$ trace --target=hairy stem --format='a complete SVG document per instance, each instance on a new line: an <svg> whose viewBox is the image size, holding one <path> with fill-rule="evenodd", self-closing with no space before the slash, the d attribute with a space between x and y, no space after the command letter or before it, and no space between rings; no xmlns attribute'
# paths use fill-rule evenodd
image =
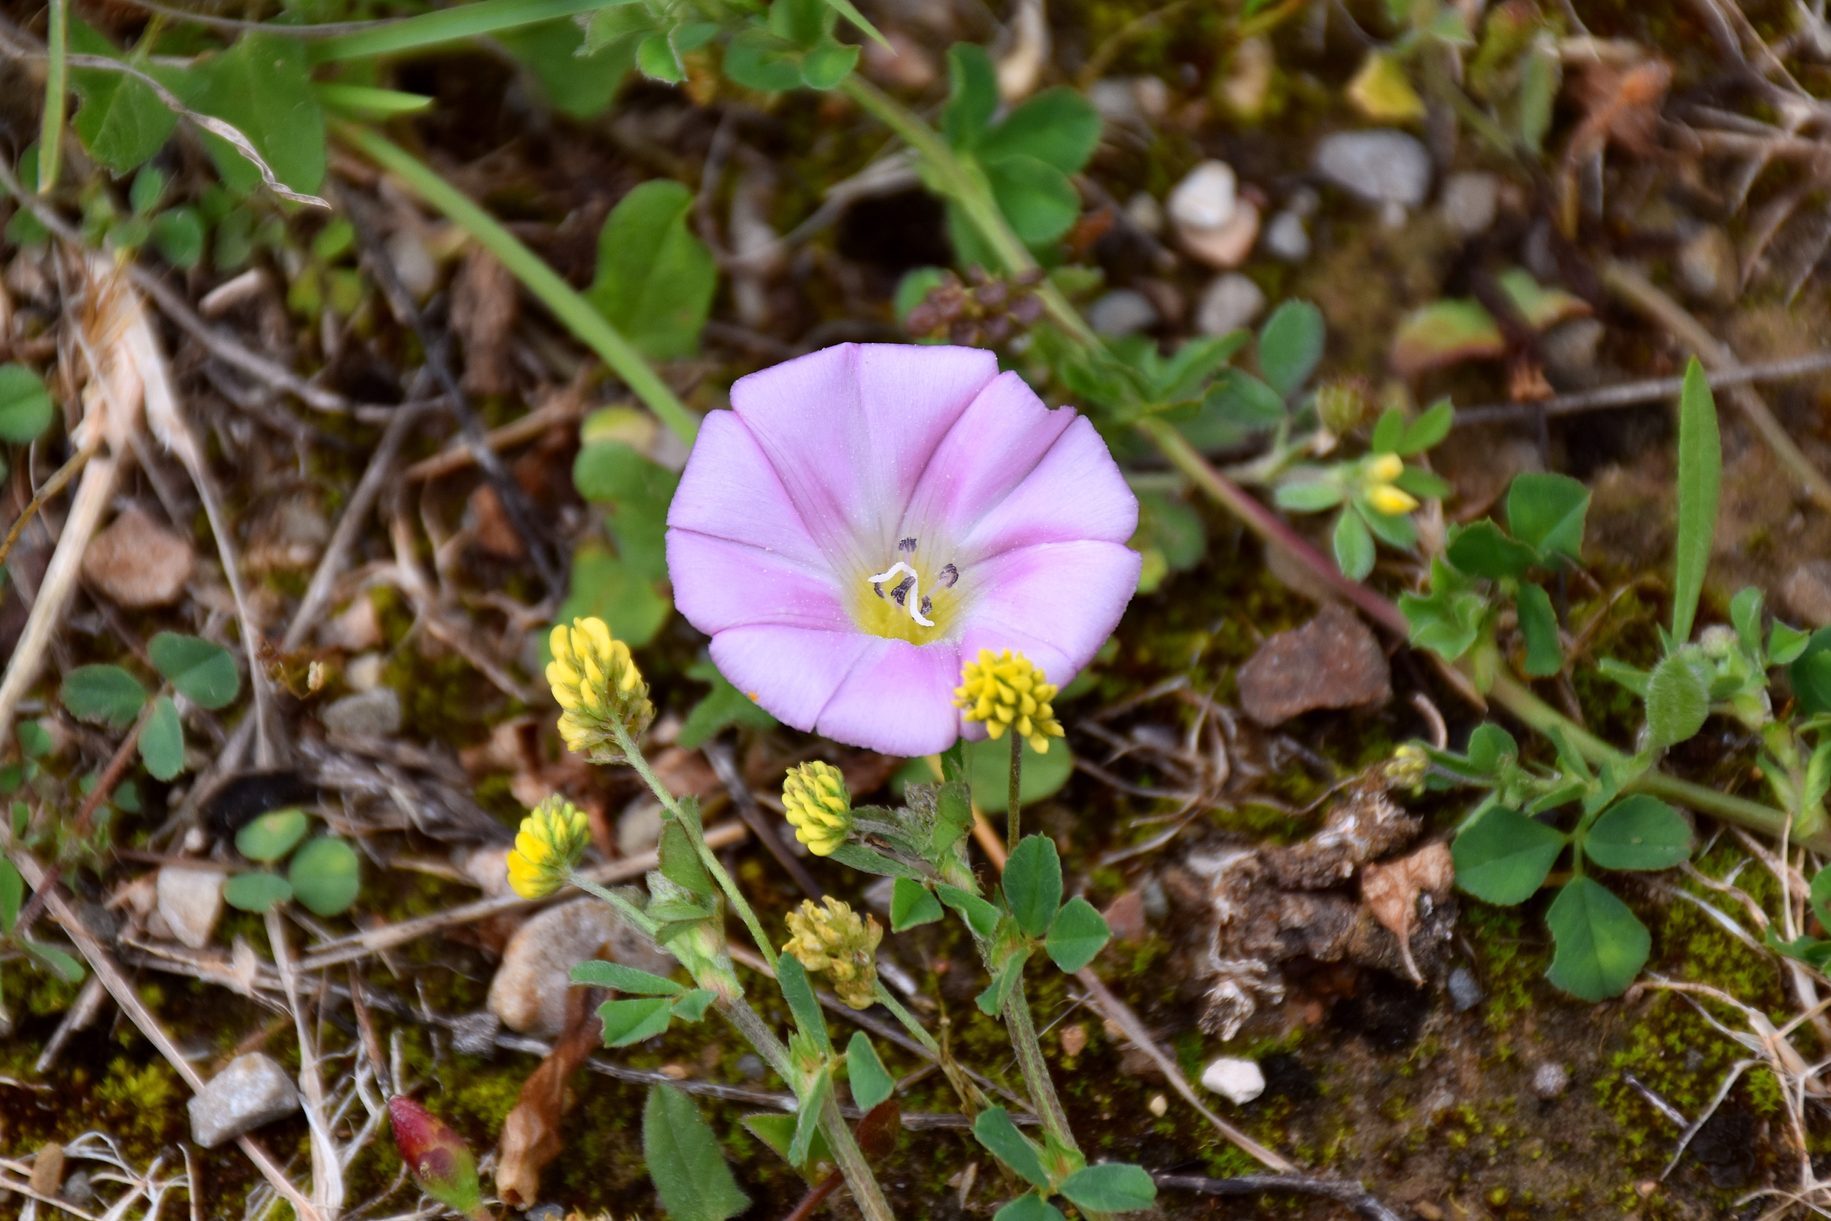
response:
<svg viewBox="0 0 1831 1221"><path fill-rule="evenodd" d="M1020 838L1021 778L1021 757L1022 739L1013 729L1011 735L1007 814L1007 854L1015 852Z"/></svg>
<svg viewBox="0 0 1831 1221"><path fill-rule="evenodd" d="M1006 1000L1002 1012L1027 1090L1045 1131L1064 1148L1077 1152L1079 1148L1070 1129L1066 1114L1053 1084L1033 1021L1021 977Z"/></svg>

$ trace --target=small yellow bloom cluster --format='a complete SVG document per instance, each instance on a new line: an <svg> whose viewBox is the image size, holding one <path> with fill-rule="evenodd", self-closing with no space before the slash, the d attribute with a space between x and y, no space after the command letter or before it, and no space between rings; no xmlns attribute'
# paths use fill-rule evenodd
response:
<svg viewBox="0 0 1831 1221"><path fill-rule="evenodd" d="M1064 736L1063 726L1055 717L1051 703L1058 689L1045 681L1044 672L1022 654L1006 650L996 656L988 649L981 649L976 661L967 662L962 672L962 685L955 690L955 704L964 710L967 720L985 723L989 738L997 741L1009 728L1039 753L1047 753L1049 738Z"/></svg>
<svg viewBox="0 0 1831 1221"><path fill-rule="evenodd" d="M646 686L625 642L614 639L602 618L575 618L571 626L557 625L549 638L553 657L545 672L555 699L564 710L557 727L570 750L590 754L609 743L611 758L622 755L614 740L613 726L620 726L633 739L646 729L656 714Z"/></svg>
<svg viewBox="0 0 1831 1221"><path fill-rule="evenodd" d="M848 904L828 896L823 907L805 899L798 910L788 914L786 919L791 936L782 951L798 959L811 974L826 974L840 1000L852 1008L862 1010L873 1004L876 985L875 953L884 932L873 916L862 920Z"/></svg>
<svg viewBox="0 0 1831 1221"><path fill-rule="evenodd" d="M1415 497L1393 483L1404 471L1404 460L1395 453L1383 453L1369 457L1363 468L1363 488L1369 505L1378 512L1390 516L1402 516L1417 508L1419 503Z"/></svg>
<svg viewBox="0 0 1831 1221"><path fill-rule="evenodd" d="M1414 794L1421 793L1432 764L1428 754L1416 743L1404 743L1397 747L1383 768L1383 778L1390 787L1408 790Z"/></svg>
<svg viewBox="0 0 1831 1221"><path fill-rule="evenodd" d="M797 840L818 856L829 856L844 843L852 823L851 799L842 775L836 767L824 762L813 761L796 766L787 773L782 790L782 801L787 820L794 827Z"/></svg>
<svg viewBox="0 0 1831 1221"><path fill-rule="evenodd" d="M536 899L551 894L563 885L589 845L588 821L584 812L564 798L553 796L545 799L522 820L513 849L507 856L508 879L515 892L525 898Z"/></svg>

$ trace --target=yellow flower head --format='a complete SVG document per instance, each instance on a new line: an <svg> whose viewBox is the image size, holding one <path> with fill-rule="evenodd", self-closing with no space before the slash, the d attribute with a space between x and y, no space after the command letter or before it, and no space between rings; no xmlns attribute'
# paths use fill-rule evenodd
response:
<svg viewBox="0 0 1831 1221"><path fill-rule="evenodd" d="M1366 482L1370 486L1389 484L1403 473L1404 467L1403 459L1395 453L1382 453L1373 456L1368 460L1365 469Z"/></svg>
<svg viewBox="0 0 1831 1221"><path fill-rule="evenodd" d="M656 715L647 688L626 644L612 637L609 627L601 618L575 618L571 626L557 625L549 638L553 659L545 671L554 697L564 710L557 726L569 749L590 755L599 762L621 759L622 751L615 743L614 727L619 726L633 739L644 731Z"/></svg>
<svg viewBox="0 0 1831 1221"><path fill-rule="evenodd" d="M533 900L551 894L563 885L589 845L588 821L584 812L564 798L553 796L545 799L522 820L514 846L507 859L508 880L515 893Z"/></svg>
<svg viewBox="0 0 1831 1221"><path fill-rule="evenodd" d="M1063 726L1055 717L1051 702L1058 689L1045 681L1044 672L1022 654L1007 650L995 656L989 649L981 649L976 661L967 662L962 672L962 685L955 690L955 704L965 711L966 720L985 723L989 738L998 740L1009 728L1039 753L1047 753L1049 738L1064 736Z"/></svg>
<svg viewBox="0 0 1831 1221"><path fill-rule="evenodd" d="M1390 758L1383 766L1383 778L1390 787L1407 790L1415 794L1421 793L1430 770L1431 764L1428 754L1416 743L1404 743L1397 747Z"/></svg>
<svg viewBox="0 0 1831 1221"><path fill-rule="evenodd" d="M786 817L795 830L796 838L817 856L830 856L845 840L852 823L851 800L842 775L837 768L825 762L814 761L800 765L788 771L783 785L782 800Z"/></svg>
<svg viewBox="0 0 1831 1221"><path fill-rule="evenodd" d="M1417 508L1419 503L1415 497L1393 484L1385 483L1371 488L1367 494L1368 503L1379 513L1389 516L1400 516L1408 513Z"/></svg>
<svg viewBox="0 0 1831 1221"><path fill-rule="evenodd" d="M804 899L799 909L786 917L791 936L782 951L798 959L810 974L827 974L835 993L847 1006L863 1010L873 1003L876 982L875 953L884 932L874 917L860 918L847 903L829 897L824 898L824 907Z"/></svg>

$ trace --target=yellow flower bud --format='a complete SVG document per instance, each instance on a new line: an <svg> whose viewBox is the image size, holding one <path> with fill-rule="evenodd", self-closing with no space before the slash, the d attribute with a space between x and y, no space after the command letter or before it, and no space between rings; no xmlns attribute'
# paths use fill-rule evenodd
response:
<svg viewBox="0 0 1831 1221"><path fill-rule="evenodd" d="M854 1009L867 1009L874 1001L876 982L875 953L884 932L874 917L860 918L847 903L826 896L823 907L804 899L799 909L786 917L791 936L782 951L798 959L811 975L826 975L840 1000Z"/></svg>
<svg viewBox="0 0 1831 1221"><path fill-rule="evenodd" d="M1377 511L1387 516L1398 516L1408 513L1417 508L1419 503L1416 498L1393 484L1386 483L1373 487L1367 494L1368 503Z"/></svg>
<svg viewBox="0 0 1831 1221"><path fill-rule="evenodd" d="M525 898L536 899L551 894L563 885L589 845L589 829L585 813L564 798L553 796L544 800L522 820L514 846L507 859L508 880L515 892Z"/></svg>
<svg viewBox="0 0 1831 1221"><path fill-rule="evenodd" d="M1404 471L1404 461L1399 455L1392 453L1382 453L1373 456L1368 460L1365 469L1367 483L1371 485L1389 484Z"/></svg>
<svg viewBox="0 0 1831 1221"><path fill-rule="evenodd" d="M1397 747L1382 769L1383 780L1392 788L1408 790L1415 794L1421 792L1431 765L1429 755L1416 743L1405 743Z"/></svg>
<svg viewBox="0 0 1831 1221"><path fill-rule="evenodd" d="M625 642L612 638L609 627L601 618L575 618L571 626L555 626L549 639L553 658L545 673L555 699L564 710L557 726L568 748L602 762L620 760L623 751L616 745L613 727L619 726L633 739L644 731L656 715L647 688Z"/></svg>
<svg viewBox="0 0 1831 1221"><path fill-rule="evenodd" d="M787 773L782 790L782 800L786 817L795 830L796 838L817 856L828 856L844 843L852 823L851 800L842 775L837 768L825 762L814 761L796 766Z"/></svg>
<svg viewBox="0 0 1831 1221"><path fill-rule="evenodd" d="M1054 714L1051 702L1058 689L1045 681L1044 672L1022 654L1007 650L995 656L989 649L981 649L976 661L968 662L962 670L962 685L955 690L955 702L969 720L985 724L988 736L997 741L1009 728L1039 753L1047 753L1049 738L1063 736L1064 730Z"/></svg>

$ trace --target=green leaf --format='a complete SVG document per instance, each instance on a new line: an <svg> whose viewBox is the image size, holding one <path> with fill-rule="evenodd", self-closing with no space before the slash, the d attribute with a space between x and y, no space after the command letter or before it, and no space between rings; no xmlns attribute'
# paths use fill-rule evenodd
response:
<svg viewBox="0 0 1831 1221"><path fill-rule="evenodd" d="M1258 336L1258 362L1265 381L1281 399L1288 399L1313 373L1322 356L1326 330L1321 313L1311 302L1292 299L1280 305L1261 327Z"/></svg>
<svg viewBox="0 0 1831 1221"><path fill-rule="evenodd" d="M948 100L942 111L942 130L946 141L956 149L964 151L973 147L985 132L999 104L996 76L989 55L983 47L970 43L959 43L950 48L948 55L950 90Z"/></svg>
<svg viewBox="0 0 1831 1221"><path fill-rule="evenodd" d="M982 938L989 938L997 927L999 916L998 908L983 898L951 885L939 884L934 889L941 902L961 916L976 935Z"/></svg>
<svg viewBox="0 0 1831 1221"><path fill-rule="evenodd" d="M1542 331L1570 318L1585 315L1591 312L1587 302L1564 289L1540 285L1525 269L1515 267L1501 273L1497 279L1499 286L1523 321L1534 331Z"/></svg>
<svg viewBox="0 0 1831 1221"><path fill-rule="evenodd" d="M80 983L85 975L84 967L78 959L61 948L31 940L22 941L23 947L59 978L70 984Z"/></svg>
<svg viewBox="0 0 1831 1221"><path fill-rule="evenodd" d="M1497 776L1501 768L1518 759L1519 750L1517 742L1511 734L1502 727L1491 722L1479 725L1471 733L1467 747L1466 756L1479 775L1490 777Z"/></svg>
<svg viewBox="0 0 1831 1221"><path fill-rule="evenodd" d="M1001 1206L993 1217L993 1221L1065 1221L1064 1215L1052 1204L1032 1192L1016 1198Z"/></svg>
<svg viewBox="0 0 1831 1221"><path fill-rule="evenodd" d="M617 543L618 559L645 579L657 582L666 579L666 514L679 482L679 475L654 462L621 441L590 441L580 450L573 467L574 482L583 497L610 505L608 523Z"/></svg>
<svg viewBox="0 0 1831 1221"><path fill-rule="evenodd" d="M1243 370L1229 367L1219 371L1203 398L1201 406L1194 417L1181 423L1179 427L1194 445L1206 451L1232 447L1256 434L1275 428L1286 420L1288 412L1283 397L1262 379Z"/></svg>
<svg viewBox="0 0 1831 1221"><path fill-rule="evenodd" d="M984 163L1017 154L1034 158L1064 174L1073 174L1084 168L1098 144L1102 124L1098 112L1079 92L1063 86L1041 91L1015 108L982 139L976 148L979 157Z"/></svg>
<svg viewBox="0 0 1831 1221"><path fill-rule="evenodd" d="M688 831L677 820L669 819L663 826L658 847L661 874L698 899L710 901L716 893L715 884L699 858Z"/></svg>
<svg viewBox="0 0 1831 1221"><path fill-rule="evenodd" d="M629 996L678 996L685 991L682 985L664 977L619 963L598 959L577 963L571 970L570 977L572 984L610 988Z"/></svg>
<svg viewBox="0 0 1831 1221"><path fill-rule="evenodd" d="M980 1143L1006 1166L1034 1187L1049 1191L1050 1183L1037 1147L1017 1129L1006 1110L1000 1107L991 1107L979 1113L973 1121L973 1133Z"/></svg>
<svg viewBox="0 0 1831 1221"><path fill-rule="evenodd" d="M1822 926L1831 930L1831 865L1818 870L1810 883L1808 895L1813 911Z"/></svg>
<svg viewBox="0 0 1831 1221"><path fill-rule="evenodd" d="M986 739L965 744L965 753L973 798L983 812L991 815L1007 810L1009 794L1010 738L996 741ZM1026 741L1021 748L1020 800L1027 804L1045 799L1060 790L1073 773L1073 755L1063 740L1052 740L1047 754L1038 754Z"/></svg>
<svg viewBox="0 0 1831 1221"><path fill-rule="evenodd" d="M688 227L694 194L686 187L670 180L653 180L639 185L621 200L606 221L600 235L596 278L586 295L598 309L642 354L658 361L686 356L696 351L716 287L716 267L711 254Z"/></svg>
<svg viewBox="0 0 1831 1221"><path fill-rule="evenodd" d="M668 1085L652 1086L642 1113L642 1141L644 1160L663 1206L674 1221L725 1221L749 1208L750 1200L739 1188L720 1151L715 1134L686 1094Z"/></svg>
<svg viewBox="0 0 1831 1221"><path fill-rule="evenodd" d="M239 673L232 655L223 647L203 638L161 631L149 641L148 654L155 667L177 691L199 707L214 710L229 706L239 693Z"/></svg>
<svg viewBox="0 0 1831 1221"><path fill-rule="evenodd" d="M822 1053L831 1053L831 1042L820 1006L805 966L791 954L784 954L778 957L776 966L778 985L794 1016L798 1027L812 1039Z"/></svg>
<svg viewBox="0 0 1831 1221"><path fill-rule="evenodd" d="M1579 557L1590 493L1582 483L1567 476L1553 473L1525 472L1516 476L1509 488L1507 499L1508 524L1514 537L1537 552L1543 558L1562 556L1574 561Z"/></svg>
<svg viewBox="0 0 1831 1221"><path fill-rule="evenodd" d="M1592 878L1578 875L1565 884L1545 916L1554 939L1554 957L1546 976L1554 985L1582 999L1594 1002L1622 994L1639 972L1650 952L1650 936L1644 925L1618 897Z"/></svg>
<svg viewBox="0 0 1831 1221"><path fill-rule="evenodd" d="M231 875L223 884L222 894L226 903L239 910L256 913L265 912L291 899L293 895L292 887L285 878L267 870Z"/></svg>
<svg viewBox="0 0 1831 1221"><path fill-rule="evenodd" d="M1507 807L1492 804L1463 825L1451 844L1456 883L1460 888L1482 900L1499 905L1519 904L1538 891L1567 841L1561 832Z"/></svg>
<svg viewBox="0 0 1831 1221"><path fill-rule="evenodd" d="M776 719L727 681L710 661L701 659L687 669L688 676L709 683L712 688L688 712L676 737L676 744L685 750L696 750L728 728L768 729L776 724Z"/></svg>
<svg viewBox="0 0 1831 1221"><path fill-rule="evenodd" d="M892 932L899 932L940 920L944 914L941 904L927 887L916 881L906 878L895 878L889 914Z"/></svg>
<svg viewBox="0 0 1831 1221"><path fill-rule="evenodd" d="M846 1053L847 1074L854 1102L862 1110L869 1111L893 1095L896 1083L875 1051L869 1038L863 1031L856 1031L848 1042Z"/></svg>
<svg viewBox="0 0 1831 1221"><path fill-rule="evenodd" d="M195 209L188 207L176 207L153 217L151 235L155 248L167 262L180 269L191 270L200 266L203 258L206 236L203 220Z"/></svg>
<svg viewBox="0 0 1831 1221"><path fill-rule="evenodd" d="M1060 1193L1082 1209L1092 1212L1121 1213L1149 1208L1156 1200L1156 1186L1150 1175L1137 1165L1117 1163L1103 1163L1084 1167L1067 1176L1060 1185Z"/></svg>
<svg viewBox="0 0 1831 1221"><path fill-rule="evenodd" d="M1649 744L1655 749L1662 749L1689 739L1701 729L1709 713L1708 685L1705 678L1687 654L1677 653L1662 659L1652 672L1648 682L1646 709Z"/></svg>
<svg viewBox="0 0 1831 1221"><path fill-rule="evenodd" d="M1012 154L986 166L984 170L998 204L1016 235L1028 245L1037 246L1056 240L1068 231L1080 214L1080 198L1072 183L1061 171L1033 157Z"/></svg>
<svg viewBox="0 0 1831 1221"><path fill-rule="evenodd" d="M1406 425L1403 435L1391 451L1404 456L1413 456L1427 451L1446 438L1453 424L1454 411L1451 401L1446 398L1440 400Z"/></svg>
<svg viewBox="0 0 1831 1221"><path fill-rule="evenodd" d="M1456 660L1470 649L1479 635L1488 613L1486 600L1468 588L1467 579L1441 558L1432 558L1429 595L1401 594L1398 604L1407 621L1412 645L1438 654L1449 660Z"/></svg>
<svg viewBox="0 0 1831 1221"><path fill-rule="evenodd" d="M138 743L138 752L149 773L157 780L169 781L182 772L184 765L184 741L182 724L175 704L168 696L160 695L154 702L151 714L142 730Z"/></svg>
<svg viewBox="0 0 1831 1221"><path fill-rule="evenodd" d="M677 84L685 79L684 67L670 37L662 33L653 33L644 37L637 43L635 61L638 70L650 79L669 84Z"/></svg>
<svg viewBox="0 0 1831 1221"><path fill-rule="evenodd" d="M1788 666L1788 679L1803 713L1813 716L1831 713L1831 627L1824 627L1813 633L1797 656Z"/></svg>
<svg viewBox="0 0 1831 1221"><path fill-rule="evenodd" d="M1603 868L1619 870L1658 870L1672 867L1689 858L1692 847L1691 828L1679 811L1655 797L1645 794L1633 794L1622 799L1606 810L1590 828L1582 844L1584 856Z"/></svg>
<svg viewBox="0 0 1831 1221"><path fill-rule="evenodd" d="M1277 484L1272 497L1276 506L1287 511L1304 513L1319 512L1334 508L1342 503L1346 495L1346 488L1336 479L1326 476L1314 478L1298 478Z"/></svg>
<svg viewBox="0 0 1831 1221"><path fill-rule="evenodd" d="M1063 886L1062 869L1055 842L1047 835L1033 834L1024 837L1010 855L1002 879L1002 885L1008 906L1018 926L1027 936L1041 938L1046 934L1060 906Z"/></svg>
<svg viewBox="0 0 1831 1221"><path fill-rule="evenodd" d="M0 855L0 937L11 937L23 902L25 887L23 874L6 858Z"/></svg>
<svg viewBox="0 0 1831 1221"><path fill-rule="evenodd" d="M310 81L305 44L297 39L249 32L224 53L199 57L172 84L194 108L225 120L246 136L281 182L295 191L315 192L325 179L326 143L323 113ZM218 136L202 135L225 183L241 193L251 191L261 182L258 172L240 151Z"/></svg>
<svg viewBox="0 0 1831 1221"><path fill-rule="evenodd" d="M601 1004L598 1011L602 1024L602 1037L605 1047L621 1047L634 1045L667 1031L673 1017L671 996L648 996L635 998L610 1000Z"/></svg>
<svg viewBox="0 0 1831 1221"><path fill-rule="evenodd" d="M797 1166L806 1165L815 1140L820 1132L820 1114L833 1089L833 1076L830 1064L823 1064L815 1074L810 1084L799 1098L794 1130L788 1151L788 1161Z"/></svg>
<svg viewBox="0 0 1831 1221"><path fill-rule="evenodd" d="M1506 349L1504 336L1490 313L1474 300L1444 299L1427 304L1406 315L1397 326L1388 360L1397 376L1408 378L1467 360L1491 358L1503 355Z"/></svg>
<svg viewBox="0 0 1831 1221"><path fill-rule="evenodd" d="M1082 969L1094 960L1110 938L1110 929L1101 914L1084 898L1076 896L1062 906L1050 927L1044 949L1056 966L1065 972L1073 973Z"/></svg>
<svg viewBox="0 0 1831 1221"><path fill-rule="evenodd" d="M130 172L154 156L173 132L178 117L145 82L118 72L89 68L72 68L69 81L82 103L71 122L74 130L88 153L116 175ZM114 44L87 24L72 20L69 31L69 48L75 53L120 58Z"/></svg>
<svg viewBox="0 0 1831 1221"><path fill-rule="evenodd" d="M840 85L854 71L862 51L858 46L845 45L830 40L807 52L802 61L801 72L802 83L815 91L828 91Z"/></svg>
<svg viewBox="0 0 1831 1221"><path fill-rule="evenodd" d="M1490 519L1484 518L1463 526L1453 527L1448 537L1445 555L1455 567L1470 575L1492 580L1518 577L1531 567L1536 558L1536 552L1532 547L1510 537Z"/></svg>
<svg viewBox="0 0 1831 1221"><path fill-rule="evenodd" d="M54 415L54 406L47 390L40 378L28 368L16 363L0 364L0 442L22 444L30 443L49 426Z"/></svg>
<svg viewBox="0 0 1831 1221"><path fill-rule="evenodd" d="M802 75L799 52L784 44L780 37L763 28L753 26L741 30L727 42L722 64L725 76L738 85L765 93L783 92L802 86Z"/></svg>
<svg viewBox="0 0 1831 1221"><path fill-rule="evenodd" d="M689 1022L699 1022L713 1003L717 1000L717 996L712 990L703 988L694 988L672 999L671 1010L674 1016Z"/></svg>
<svg viewBox="0 0 1831 1221"><path fill-rule="evenodd" d="M613 555L599 543L585 542L574 551L570 590L556 617L556 622L570 622L574 617L597 616L609 623L615 636L638 649L653 641L671 612L672 604L657 591L655 584L631 564Z"/></svg>
<svg viewBox="0 0 1831 1221"><path fill-rule="evenodd" d="M1525 674L1534 677L1548 677L1559 673L1563 665L1563 655L1556 615L1548 594L1537 584L1523 583L1518 588L1516 603L1520 630L1525 644Z"/></svg>
<svg viewBox="0 0 1831 1221"><path fill-rule="evenodd" d="M133 675L117 665L93 664L75 668L64 677L60 690L60 697L66 709L78 719L119 729L131 725L139 715L147 699L147 692Z"/></svg>
<svg viewBox="0 0 1831 1221"><path fill-rule="evenodd" d="M850 0L825 0L826 4L846 19L849 23L883 47L888 49L891 45L883 34L862 14Z"/></svg>
<svg viewBox="0 0 1831 1221"><path fill-rule="evenodd" d="M796 1116L792 1114L767 1113L744 1116L740 1121L746 1129L786 1161L796 1128ZM817 1132L808 1153L805 1165L796 1165L797 1171L824 1161L834 1160L823 1135Z"/></svg>
<svg viewBox="0 0 1831 1221"><path fill-rule="evenodd" d="M262 863L272 863L284 858L303 838L309 828L309 818L301 808L289 807L266 812L249 821L236 833L235 842L238 852L247 859Z"/></svg>
<svg viewBox="0 0 1831 1221"><path fill-rule="evenodd" d="M1678 453L1678 516L1673 589L1673 640L1682 643L1689 640L1708 565L1718 513L1722 460L1717 418L1713 396L1701 363L1693 356L1687 367L1680 399Z"/></svg>
<svg viewBox="0 0 1831 1221"><path fill-rule="evenodd" d="M978 1008L989 1017L998 1015L1020 982L1023 970L1030 956L1030 951L1026 948L1010 953L1000 966L990 982L975 998Z"/></svg>
<svg viewBox="0 0 1831 1221"><path fill-rule="evenodd" d="M1351 580L1360 581L1371 572L1375 558L1375 544L1367 525L1360 515L1351 509L1345 509L1338 515L1332 538L1334 557L1340 571Z"/></svg>
<svg viewBox="0 0 1831 1221"><path fill-rule="evenodd" d="M347 840L323 834L307 842L292 858L288 872L288 878L299 902L319 916L329 917L344 913L354 902L360 889L360 858Z"/></svg>

